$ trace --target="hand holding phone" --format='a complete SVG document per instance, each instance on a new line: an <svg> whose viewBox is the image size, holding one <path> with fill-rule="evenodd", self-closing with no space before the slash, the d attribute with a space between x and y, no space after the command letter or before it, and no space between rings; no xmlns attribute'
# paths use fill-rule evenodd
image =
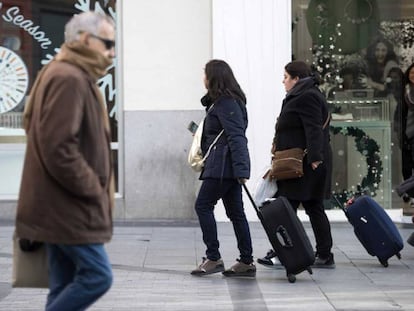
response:
<svg viewBox="0 0 414 311"><path fill-rule="evenodd" d="M187 129L194 135L197 130L198 126L197 123L196 123L193 121L191 121L188 126Z"/></svg>

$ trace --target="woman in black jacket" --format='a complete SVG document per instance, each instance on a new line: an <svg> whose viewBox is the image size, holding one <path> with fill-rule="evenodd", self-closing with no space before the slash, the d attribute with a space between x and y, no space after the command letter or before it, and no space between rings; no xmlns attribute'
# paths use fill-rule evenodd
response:
<svg viewBox="0 0 414 311"><path fill-rule="evenodd" d="M195 206L203 236L203 240L207 248L205 257L201 263L191 274L196 275L206 275L221 272L226 276L255 276L256 268L253 262L251 237L248 223L244 212L241 186L250 176L250 160L245 133L248 122L245 96L234 76L232 71L228 64L221 60L211 60L206 65L204 83L208 93L200 100L206 108L206 114L201 142L201 146L204 156L210 146L223 129L224 131L211 149L200 176L202 183ZM227 215L232 222L235 233L240 254L240 258L230 269L226 270L220 254L216 223L214 215L214 207L219 199L222 199Z"/></svg>
<svg viewBox="0 0 414 311"><path fill-rule="evenodd" d="M275 127L275 135L273 141L272 152L297 147L307 150L304 160L304 176L297 179L277 180L278 190L276 195L286 197L296 211L301 203L310 219L316 242L316 256L315 267L330 268L335 268L334 258L331 252L332 240L330 224L324 209L323 200L330 197L332 166L332 153L329 134L329 114L326 99L317 87L318 81L311 73L309 66L301 61L293 61L285 66L283 83L287 93L282 104L282 108ZM272 258L277 255L272 250L263 258L257 260L260 264L273 265Z"/></svg>

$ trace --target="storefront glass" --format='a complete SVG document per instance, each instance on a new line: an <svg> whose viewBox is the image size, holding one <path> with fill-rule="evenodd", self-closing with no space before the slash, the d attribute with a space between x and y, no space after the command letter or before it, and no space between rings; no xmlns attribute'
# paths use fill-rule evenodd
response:
<svg viewBox="0 0 414 311"><path fill-rule="evenodd" d="M58 51L64 40L64 25L75 14L89 10L103 12L110 15L115 19L115 0L88 1L80 0L0 0L0 173L0 199L17 199L24 154L26 137L22 125L23 110L28 97L29 91L40 68L51 60ZM115 171L118 172L118 110L116 100L115 75L115 65L113 65L105 76L98 81L99 87L105 97L111 124L113 157L115 161Z"/></svg>
<svg viewBox="0 0 414 311"><path fill-rule="evenodd" d="M393 190L403 179L411 175L411 155L403 157L406 145L403 97L403 73L414 60L413 40L414 20L414 4L408 0L292 0L292 33L293 59L307 61L321 76L321 89L328 99L332 113L331 132L334 165L332 189L334 194L343 202L348 198L362 192L370 195L386 208L401 208L402 201ZM327 203L327 208L333 208L333 204Z"/></svg>

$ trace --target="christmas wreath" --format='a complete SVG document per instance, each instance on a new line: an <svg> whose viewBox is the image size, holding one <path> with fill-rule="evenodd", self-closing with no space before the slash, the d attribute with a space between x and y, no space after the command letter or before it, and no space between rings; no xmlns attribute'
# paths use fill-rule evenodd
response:
<svg viewBox="0 0 414 311"><path fill-rule="evenodd" d="M373 197L376 195L376 191L379 189L379 185L381 181L383 168L380 156L380 148L376 141L368 136L363 130L355 127L337 127L331 126L330 128L331 132L335 135L339 133L345 136L349 136L354 138L356 148L358 152L365 156L368 169L367 174L361 181L356 187L351 187L351 189L345 189L341 192L334 191L334 194L338 200L342 203L346 202L350 198L356 195L364 194L368 194Z"/></svg>

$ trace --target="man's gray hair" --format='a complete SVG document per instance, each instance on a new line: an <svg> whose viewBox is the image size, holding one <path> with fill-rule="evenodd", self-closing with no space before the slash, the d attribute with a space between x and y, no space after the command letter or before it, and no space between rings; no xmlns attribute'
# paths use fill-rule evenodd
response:
<svg viewBox="0 0 414 311"><path fill-rule="evenodd" d="M112 25L115 26L114 22L112 18L106 15L91 11L74 15L65 26L65 42L68 43L76 41L79 39L79 34L83 32L87 32L95 35L99 35L100 26L103 22L107 22Z"/></svg>

